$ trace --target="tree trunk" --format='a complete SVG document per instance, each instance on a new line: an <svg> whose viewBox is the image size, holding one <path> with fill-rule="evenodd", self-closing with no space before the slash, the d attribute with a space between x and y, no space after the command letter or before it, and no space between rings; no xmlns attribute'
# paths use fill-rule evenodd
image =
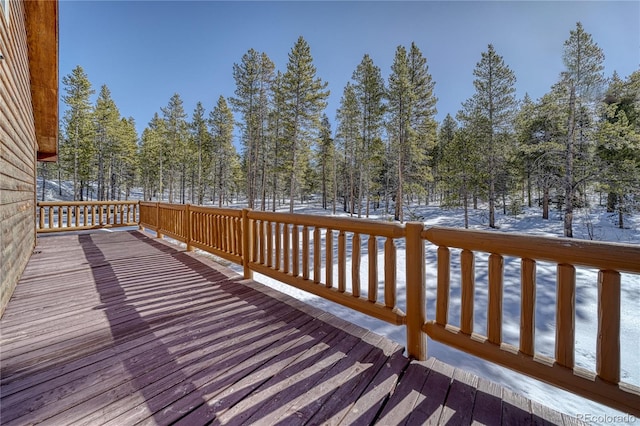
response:
<svg viewBox="0 0 640 426"><path fill-rule="evenodd" d="M573 211L573 198L574 194L573 175L574 143L575 145L575 125L576 101L575 88L572 83L570 91L568 127L568 131L566 147L565 174L564 184L565 194L565 204L566 202L564 220L564 236L571 238L573 237L572 229Z"/></svg>
<svg viewBox="0 0 640 426"><path fill-rule="evenodd" d="M542 218L548 220L549 218L549 189L546 185L543 190L543 206L542 204L543 209Z"/></svg>

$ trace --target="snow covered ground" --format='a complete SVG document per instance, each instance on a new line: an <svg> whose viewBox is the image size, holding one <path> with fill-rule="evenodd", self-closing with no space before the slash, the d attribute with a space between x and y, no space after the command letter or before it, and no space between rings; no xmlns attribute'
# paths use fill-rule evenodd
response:
<svg viewBox="0 0 640 426"><path fill-rule="evenodd" d="M545 405L578 418L621 415L618 411L585 399L433 341L428 340L428 355L492 380ZM640 275L623 274L621 302L621 376L624 381L640 387ZM597 271L577 267L576 328L576 365L595 371L595 359L597 324ZM592 207L588 210L577 210L574 221L574 234L575 238L635 244L640 244L640 213L625 216L625 229L618 229L615 214L608 213L601 207ZM536 352L553 356L555 335L555 265L538 262L537 275ZM359 313L256 273L254 279L342 318L374 331L402 344L406 343L405 330ZM523 213L517 216L497 214L497 232L512 232L557 237L562 235L563 226L561 213L553 209L549 220L542 220L540 208L525 208ZM505 277L503 309L503 340L517 346L519 330L519 259L505 258ZM459 209L442 209L437 206L413 206L404 218L424 222L426 226L463 227L463 211ZM477 255L476 270L475 331L483 333L486 328L487 295L481 271L486 271L487 255ZM427 245L427 318L432 319L435 314L435 247ZM456 324L459 320L460 297L458 255L452 250L450 322ZM398 305L402 309L404 305L405 253L403 245L397 247ZM488 230L488 210L470 210L470 228ZM68 199L71 186L63 182L64 197L58 197L56 185L49 181L47 185L47 200ZM296 213L327 215L331 213L313 204L296 207ZM390 216L378 210L370 218L388 221ZM367 255L363 252L360 269L367 272ZM241 273L241 266L230 264L231 268ZM600 421L612 418L599 417ZM366 239L361 246L366 248ZM379 259L379 268L384 263Z"/></svg>

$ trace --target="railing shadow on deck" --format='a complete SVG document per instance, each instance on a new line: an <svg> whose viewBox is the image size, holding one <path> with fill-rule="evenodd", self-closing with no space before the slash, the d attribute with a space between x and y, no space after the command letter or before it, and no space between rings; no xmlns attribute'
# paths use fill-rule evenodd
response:
<svg viewBox="0 0 640 426"><path fill-rule="evenodd" d="M625 412L640 416L640 388L622 381L620 371L620 316L621 272L640 275L640 247L625 244L588 242L566 239L441 228L425 229L422 223L393 224L348 218L272 213L148 202L139 202L140 227L155 230L158 237L169 236L187 244L188 251L196 247L244 266L244 277L250 278L254 271L396 325L406 325L408 354L417 359L426 359L426 336L494 363L499 364ZM593 337L597 344L595 372L575 366L575 341L576 299L581 296L576 287L576 265L599 269L597 282L590 284L598 287L598 328ZM557 323L554 353L550 356L542 356L535 348L536 276L539 261L556 265L556 304L548 313ZM503 334L504 271L505 255L520 259L520 332L518 336L507 336L509 341L518 340L517 345L506 344ZM436 246L436 314L429 320L426 315L425 264L425 242ZM449 319L451 291L451 249L460 250L460 316L455 326ZM486 328L481 335L474 329L476 280L478 274L486 274L487 305ZM406 247L406 313L398 307L396 249L403 243ZM487 253L486 269L478 270L474 261L478 253ZM518 303L517 294L510 292L506 303ZM360 258L364 256L368 261L367 271L362 271ZM362 236L366 237L367 249L362 250ZM384 241L383 253L379 253L379 241ZM381 281L383 295L377 296ZM346 267L349 258L351 271Z"/></svg>
<svg viewBox="0 0 640 426"><path fill-rule="evenodd" d="M289 424L290 420L315 414L314 420L324 422L337 413L347 414L355 399L343 397L349 393L366 395L368 380L384 368L385 361L394 354L383 354L381 348L364 342L354 346L358 339L311 317L300 311L282 309L273 299L266 301L264 295L210 268L192 256L137 233L129 234L174 260L178 268L169 267L166 260L156 266L156 271L146 263L135 265L120 259L113 260L93 240L91 235L79 235L79 240L91 268L102 305L98 307L105 313L116 347L143 335L164 334L155 338L153 347L133 356L121 355L123 364L132 378L131 383L119 385L141 395L148 411L132 410L114 414L120 404L110 407L109 415L120 414L113 421L129 423L142 420L150 413L155 423L202 424L209 421L237 423L256 420L272 419L274 424ZM192 291L164 290L164 285L186 276L208 283L224 293L205 291L208 295L206 305L191 305ZM136 289L129 277L139 273L154 274L153 292L143 288ZM303 390L314 393L313 387L337 388L339 393L330 392L324 399L306 400ZM177 337L161 333L183 319L185 314L189 314L187 327ZM367 423L378 416L379 405L358 414ZM189 300L189 309L171 311L170 306L178 306ZM211 302L226 306L211 316ZM254 378L251 374L262 368L267 372ZM376 363L367 368L360 368L368 360ZM293 404L298 408L295 413L287 412ZM82 403L90 405L96 401L90 399ZM339 388L331 384L340 381ZM91 416L82 421L91 421ZM167 386L173 387L168 393Z"/></svg>

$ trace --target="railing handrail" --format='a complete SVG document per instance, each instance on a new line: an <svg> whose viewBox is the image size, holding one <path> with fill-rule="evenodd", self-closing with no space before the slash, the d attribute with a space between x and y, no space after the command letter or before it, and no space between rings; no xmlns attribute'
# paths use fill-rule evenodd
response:
<svg viewBox="0 0 640 426"><path fill-rule="evenodd" d="M54 206L78 206L101 205L118 205L137 204L140 202L137 200L114 200L112 201L39 201L36 203L37 207Z"/></svg>
<svg viewBox="0 0 640 426"><path fill-rule="evenodd" d="M314 215L276 212L269 212L249 210L247 215L251 219L262 220L306 226L317 226L325 228L329 228L338 231L346 231L384 237L397 238L401 238L405 237L405 226L397 223L389 223L368 219L357 218Z"/></svg>
<svg viewBox="0 0 640 426"><path fill-rule="evenodd" d="M572 265L614 270L621 272L640 273L640 246L621 243L578 240L560 237L549 237L474 230L466 230L442 227L431 227L422 231L422 237L437 246L443 246L504 255Z"/></svg>

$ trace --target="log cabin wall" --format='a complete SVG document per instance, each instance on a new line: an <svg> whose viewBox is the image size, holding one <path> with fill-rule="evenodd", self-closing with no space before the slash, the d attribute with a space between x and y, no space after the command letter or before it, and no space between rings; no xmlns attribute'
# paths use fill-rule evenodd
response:
<svg viewBox="0 0 640 426"><path fill-rule="evenodd" d="M36 1L31 2L0 0L0 104L0 224L0 317L3 312L24 269L36 243L35 207L36 199L36 161L55 161L57 157L58 95L58 39L57 2Z"/></svg>

